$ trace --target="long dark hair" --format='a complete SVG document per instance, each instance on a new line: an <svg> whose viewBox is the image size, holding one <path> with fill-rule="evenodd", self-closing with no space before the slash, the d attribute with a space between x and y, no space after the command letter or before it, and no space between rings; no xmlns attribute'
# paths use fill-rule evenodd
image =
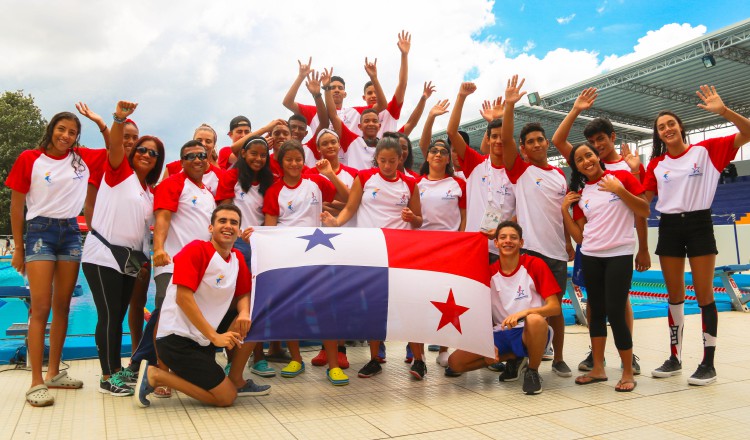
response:
<svg viewBox="0 0 750 440"><path fill-rule="evenodd" d="M86 166L78 152L80 136L81 136L81 123L77 116L70 112L60 112L53 116L47 126L43 137L39 144L38 148L43 151L47 150L52 141L52 137L55 127L60 120L71 120L75 122L77 127L77 137L69 150L71 157L71 165L76 173L82 173L86 168Z"/></svg>
<svg viewBox="0 0 750 440"><path fill-rule="evenodd" d="M441 139L439 139L432 143L431 143L428 149L434 147L438 144L443 145L448 151L448 156L449 160L445 168L445 174L448 176L454 176L454 171L452 163L451 148L447 143ZM429 174L429 164L426 157L425 160L422 164L419 174L425 176Z"/></svg>
<svg viewBox="0 0 750 440"><path fill-rule="evenodd" d="M235 163L233 167L238 169L238 180L242 189L245 193L249 192L253 182L257 179L259 183L259 194L264 195L266 191L273 183L273 174L270 168L270 163L269 148L265 139L260 136L251 136L245 143L242 148L243 153L247 150L254 144L261 144L265 146L267 156L264 165L257 173L251 169L242 156Z"/></svg>
<svg viewBox="0 0 750 440"><path fill-rule="evenodd" d="M568 159L571 169L571 176L569 186L569 191L577 192L584 187L587 179L578 169L575 160L575 154L578 149L582 147L587 147L599 158L599 152L590 143L586 142L576 146L571 151ZM602 170L605 170L605 164L600 159L600 165Z"/></svg>
<svg viewBox="0 0 750 440"><path fill-rule="evenodd" d="M136 152L136 148L141 145L146 141L153 141L156 145L159 155L156 159L156 162L152 170L146 175L145 179L146 185L153 187L158 181L162 173L165 157L165 149L162 141L158 137L147 135L145 135L139 138L131 150L128 159L129 165L133 168L133 159Z"/></svg>
<svg viewBox="0 0 750 440"><path fill-rule="evenodd" d="M666 145L662 141L658 134L657 123L658 119L664 116L672 116L679 125L682 142L687 143L687 138L682 120L673 112L668 110L663 111L659 112L654 121L653 128L653 137L652 152L650 158L652 160L662 155L666 152Z"/></svg>
<svg viewBox="0 0 750 440"><path fill-rule="evenodd" d="M396 132L399 139L405 139L407 144L408 150L408 154L406 159L404 162L404 169L412 169L414 160L411 141L406 134L400 132Z"/></svg>

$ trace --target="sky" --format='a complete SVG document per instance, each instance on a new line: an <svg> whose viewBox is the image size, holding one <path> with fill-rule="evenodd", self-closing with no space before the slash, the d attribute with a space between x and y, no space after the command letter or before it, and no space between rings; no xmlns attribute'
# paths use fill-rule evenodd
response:
<svg viewBox="0 0 750 440"><path fill-rule="evenodd" d="M0 84L3 90L21 90L32 95L48 120L59 111L75 111L74 104L83 100L109 123L118 99L136 101L140 104L133 116L143 134L157 135L166 143L168 160L176 160L178 151L202 122L212 125L219 134L218 146L228 145L228 122L236 115L248 115L254 128L291 114L280 102L297 74L298 61L312 57L313 69L332 68L347 81L346 106L362 105L362 86L367 79L363 66L365 58L377 58L378 76L389 98L396 87L399 64L397 36L402 29L412 33L408 85L402 118L404 122L420 98L424 81L432 81L438 91L429 99L426 112L440 99L454 100L461 81L474 81L478 88L465 105L462 121L476 120L482 101L502 94L507 78L515 72L527 78L526 89L542 95L728 26L750 15L750 2L716 0L712 2L607 0L569 2L461 0L352 2L335 0L323 2L296 1L272 2L252 0L207 2L202 0L109 2L74 0L47 3L40 0L5 0L5 20L0 30L0 50L5 62L0 64ZM103 145L96 126L83 120L82 143L95 148ZM302 85L296 100L311 104L313 99ZM436 121L435 130L446 127L447 114ZM421 123L411 135L419 138Z"/></svg>

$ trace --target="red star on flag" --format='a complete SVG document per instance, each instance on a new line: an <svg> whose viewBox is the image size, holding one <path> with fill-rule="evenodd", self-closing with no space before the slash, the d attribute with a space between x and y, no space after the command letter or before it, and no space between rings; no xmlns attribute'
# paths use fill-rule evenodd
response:
<svg viewBox="0 0 750 440"><path fill-rule="evenodd" d="M451 324L462 334L459 315L461 315L470 309L456 304L452 290L449 291L448 299L444 302L430 301L442 314L437 330L439 330L446 325Z"/></svg>

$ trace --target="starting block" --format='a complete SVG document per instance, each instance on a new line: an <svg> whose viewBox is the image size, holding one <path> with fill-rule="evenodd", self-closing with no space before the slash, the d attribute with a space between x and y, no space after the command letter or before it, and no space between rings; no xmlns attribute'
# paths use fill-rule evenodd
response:
<svg viewBox="0 0 750 440"><path fill-rule="evenodd" d="M732 303L733 307L736 311L750 312L750 308L746 305L750 300L750 294L744 294L737 285L732 276L734 273L746 271L750 271L750 264L746 264L744 265L731 265L716 267L715 270L715 277L719 277Z"/></svg>

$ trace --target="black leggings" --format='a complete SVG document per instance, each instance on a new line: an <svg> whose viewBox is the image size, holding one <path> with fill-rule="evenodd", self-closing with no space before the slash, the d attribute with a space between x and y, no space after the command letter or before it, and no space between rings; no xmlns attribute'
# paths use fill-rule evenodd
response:
<svg viewBox="0 0 750 440"><path fill-rule="evenodd" d="M95 339L103 375L111 375L121 369L121 350L123 330L122 326L132 294L135 277L125 275L114 269L89 263L83 263L82 268L92 294L97 311L98 319L95 331Z"/></svg>
<svg viewBox="0 0 750 440"><path fill-rule="evenodd" d="M615 344L618 350L627 350L632 348L632 336L626 322L625 315L628 296L631 285L633 269L633 255L610 257L595 257L582 255L583 274L586 286L588 305L590 312L589 332L591 337L607 337L606 323L608 318L614 336Z"/></svg>

